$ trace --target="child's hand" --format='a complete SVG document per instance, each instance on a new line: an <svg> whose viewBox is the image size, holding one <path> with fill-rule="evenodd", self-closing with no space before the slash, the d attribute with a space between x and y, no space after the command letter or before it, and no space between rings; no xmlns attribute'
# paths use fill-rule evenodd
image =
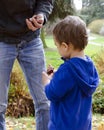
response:
<svg viewBox="0 0 104 130"><path fill-rule="evenodd" d="M42 73L42 82L44 86L45 86L50 83L50 77L44 70Z"/></svg>
<svg viewBox="0 0 104 130"><path fill-rule="evenodd" d="M43 71L45 72L42 72L42 81L44 86L45 86L50 83L50 81L52 78L54 73L54 69L52 65L49 65L47 69L47 72Z"/></svg>
<svg viewBox="0 0 104 130"><path fill-rule="evenodd" d="M49 75L53 73L54 73L54 67L51 65L49 65L47 69L47 74Z"/></svg>

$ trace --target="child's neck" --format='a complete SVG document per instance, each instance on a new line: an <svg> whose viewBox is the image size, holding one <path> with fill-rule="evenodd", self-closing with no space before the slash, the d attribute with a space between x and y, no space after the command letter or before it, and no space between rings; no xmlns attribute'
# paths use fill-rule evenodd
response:
<svg viewBox="0 0 104 130"><path fill-rule="evenodd" d="M70 58L77 57L81 58L85 58L84 51L73 51L70 56Z"/></svg>

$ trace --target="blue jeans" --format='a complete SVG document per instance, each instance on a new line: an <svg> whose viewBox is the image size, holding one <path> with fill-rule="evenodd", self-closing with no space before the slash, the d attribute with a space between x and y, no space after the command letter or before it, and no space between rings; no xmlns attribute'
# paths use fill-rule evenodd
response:
<svg viewBox="0 0 104 130"><path fill-rule="evenodd" d="M35 108L36 126L36 130L48 130L47 125L48 127L49 113L49 103L46 97L44 92L44 88L42 85L42 71L45 70L45 63L44 52L42 42L40 38L39 37L29 42L23 41L22 41L18 44L7 44L3 42L0 42L0 130L6 130L5 123L5 112L7 107L8 99L8 93L10 77L10 74L12 70L15 59L17 59L24 73L29 89L32 96Z"/></svg>

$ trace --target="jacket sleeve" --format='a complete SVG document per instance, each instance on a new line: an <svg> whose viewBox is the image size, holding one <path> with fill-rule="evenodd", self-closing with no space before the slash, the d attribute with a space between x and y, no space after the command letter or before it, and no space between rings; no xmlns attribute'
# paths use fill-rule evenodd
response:
<svg viewBox="0 0 104 130"><path fill-rule="evenodd" d="M44 14L45 22L46 22L48 18L51 13L53 8L54 0L37 0L36 3L35 10L35 14L43 13Z"/></svg>
<svg viewBox="0 0 104 130"><path fill-rule="evenodd" d="M59 69L54 75L53 78L49 84L45 87L45 91L47 98L51 101L55 102L60 101L64 98L65 98L66 95L70 93L75 84L73 77L67 69L68 68L64 69L63 68Z"/></svg>

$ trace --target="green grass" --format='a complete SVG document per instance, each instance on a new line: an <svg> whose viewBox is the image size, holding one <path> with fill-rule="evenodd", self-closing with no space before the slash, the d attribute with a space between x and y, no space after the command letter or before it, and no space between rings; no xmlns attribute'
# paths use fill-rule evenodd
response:
<svg viewBox="0 0 104 130"><path fill-rule="evenodd" d="M95 43L102 44L104 45L104 36L101 36L96 34L92 34L89 36L96 38L92 40L91 41Z"/></svg>
<svg viewBox="0 0 104 130"><path fill-rule="evenodd" d="M56 46L54 44L53 37L51 36L46 36L46 42L48 47L51 48L56 48Z"/></svg>
<svg viewBox="0 0 104 130"><path fill-rule="evenodd" d="M57 51L58 50L47 49L46 51L45 49L46 61L47 65L51 64L51 65L55 67L53 68L58 68L61 63L63 63L63 62L60 57L60 56Z"/></svg>
<svg viewBox="0 0 104 130"><path fill-rule="evenodd" d="M100 50L104 49L104 36L102 36L95 34L90 34L89 38L89 42L87 48L86 46L85 52L86 54L92 57L94 55L98 53L100 52L98 51L102 51ZM93 39L90 39L91 38ZM92 43L93 43L93 44L92 45Z"/></svg>
<svg viewBox="0 0 104 130"><path fill-rule="evenodd" d="M91 57L93 57L93 55L95 55L101 51L104 47L90 44L89 43L85 50L85 54Z"/></svg>

